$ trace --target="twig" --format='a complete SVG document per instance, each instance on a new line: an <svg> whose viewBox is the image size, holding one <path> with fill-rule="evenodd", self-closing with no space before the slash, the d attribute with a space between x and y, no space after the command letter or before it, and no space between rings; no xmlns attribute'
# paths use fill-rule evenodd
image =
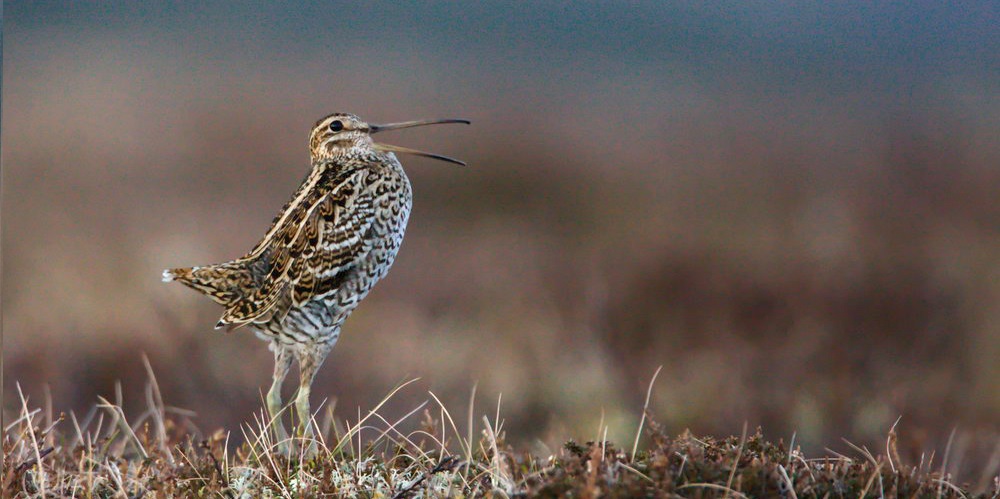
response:
<svg viewBox="0 0 1000 499"><path fill-rule="evenodd" d="M437 473L446 471L450 471L464 463L462 460L454 456L445 456L434 468L424 473L410 484L399 492L392 496L392 499L402 499L408 497L414 490L418 486L428 477Z"/></svg>
<svg viewBox="0 0 1000 499"><path fill-rule="evenodd" d="M39 452L38 457L34 456L25 461L16 467L15 470L16 473L20 473L24 471L37 463L41 460L56 449L53 447L47 447Z"/></svg>
<svg viewBox="0 0 1000 499"><path fill-rule="evenodd" d="M229 476L223 472L222 468L218 460L214 455L211 448L208 444L208 440L202 440L199 445L201 448L205 449L208 455L211 459L213 463L214 467L220 478L220 480L224 480L223 486L227 486L230 481Z"/></svg>

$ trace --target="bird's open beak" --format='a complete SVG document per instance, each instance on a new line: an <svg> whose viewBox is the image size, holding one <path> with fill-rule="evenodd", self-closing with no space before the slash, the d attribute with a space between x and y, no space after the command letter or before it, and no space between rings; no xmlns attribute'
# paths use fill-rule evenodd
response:
<svg viewBox="0 0 1000 499"><path fill-rule="evenodd" d="M384 131L392 130L436 124L458 123L467 124L471 124L470 120L458 119L443 119L439 120L421 120L379 125L369 125L369 133L372 134ZM411 154L436 159L460 165L465 166L465 162L445 156L394 145L385 144L376 142L373 147L377 150L391 152Z"/></svg>

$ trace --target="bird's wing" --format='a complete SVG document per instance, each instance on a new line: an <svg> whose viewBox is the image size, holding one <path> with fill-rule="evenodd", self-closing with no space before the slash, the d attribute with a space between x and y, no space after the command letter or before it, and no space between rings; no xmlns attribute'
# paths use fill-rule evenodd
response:
<svg viewBox="0 0 1000 499"><path fill-rule="evenodd" d="M360 169L329 176L316 182L308 191L297 193L260 244L247 257L247 265L254 270L256 286L253 290L227 308L217 327L226 326L237 327L253 322L265 322L276 315L285 315L290 307L304 303L314 296L326 293L336 288L337 278L354 266L354 262L369 250L370 242L366 236L375 217L372 196L364 188L365 172Z"/></svg>

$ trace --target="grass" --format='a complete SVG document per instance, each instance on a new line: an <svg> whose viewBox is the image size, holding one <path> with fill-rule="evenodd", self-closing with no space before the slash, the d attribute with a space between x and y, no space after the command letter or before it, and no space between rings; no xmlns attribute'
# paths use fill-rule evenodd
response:
<svg viewBox="0 0 1000 499"><path fill-rule="evenodd" d="M554 455L540 456L518 451L507 444L499 400L493 414L476 418L474 389L465 413L466 433L461 433L451 411L431 392L427 400L395 420L380 412L389 400L416 380L400 384L372 409L351 420L337 420L331 405L315 419L316 437L292 442L298 451L291 456L279 451L268 419L260 414L240 431L244 444L231 445L232 433L221 430L205 436L190 422L191 413L164 405L147 361L146 410L131 422L125 418L119 389L113 402L103 399L81 420L73 414L53 418L51 409L33 408L18 386L19 414L3 428L4 467L0 489L1 497L55 497L118 498L169 497L282 498L340 496L392 498L417 497L559 497L838 498L843 497L1000 498L1000 465L989 462L978 484L955 484L948 473L949 451L940 459L931 456L915 464L904 464L895 450L895 426L889 431L884 456L846 442L857 455L852 457L831 452L825 456L807 458L793 443L769 442L758 430L727 438L697 437L687 432L671 438L644 407L635 440L622 447L606 440L607 426L593 442L568 442Z"/></svg>

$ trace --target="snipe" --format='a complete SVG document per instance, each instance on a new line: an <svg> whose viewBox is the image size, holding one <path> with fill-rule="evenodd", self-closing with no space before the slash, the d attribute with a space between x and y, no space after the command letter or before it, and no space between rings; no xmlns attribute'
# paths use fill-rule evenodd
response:
<svg viewBox="0 0 1000 499"><path fill-rule="evenodd" d="M288 439L279 415L282 408L281 387L294 358L299 364L300 378L295 404L301 435L311 432L310 389L315 375L339 337L342 324L377 282L386 275L400 247L412 205L411 185L394 153L409 153L463 165L462 161L416 150L374 142L371 135L382 131L444 123L471 123L460 119L414 121L384 125L370 125L352 114L336 113L317 121L310 135L311 172L274 220L261 241L244 257L220 264L165 270L163 281L178 281L204 294L226 308L216 327L233 329L245 326L270 344L276 358L272 383L265 402L280 439Z"/></svg>

